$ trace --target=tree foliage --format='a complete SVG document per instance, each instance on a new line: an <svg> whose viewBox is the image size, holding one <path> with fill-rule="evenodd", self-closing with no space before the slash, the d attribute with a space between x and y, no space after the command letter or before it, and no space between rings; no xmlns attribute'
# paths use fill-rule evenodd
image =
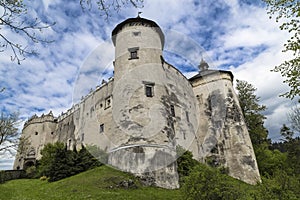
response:
<svg viewBox="0 0 300 200"><path fill-rule="evenodd" d="M101 14L105 16L106 16L106 20L111 14L111 12L115 11L117 12L123 7L128 6L132 6L136 8L140 8L144 6L143 5L144 0L112 0L108 1L102 0L80 0L80 4L83 9L89 9L95 4L98 8L99 9Z"/></svg>
<svg viewBox="0 0 300 200"><path fill-rule="evenodd" d="M292 35L287 41L284 46L283 52L293 52L293 58L284 62L273 69L273 71L278 72L285 78L284 82L288 84L291 88L289 92L283 94L281 95L292 99L295 97L300 95L300 4L299 0L264 0L268 6L268 13L270 16L270 18L275 17L276 21L277 22L281 23L280 28L282 30L288 31Z"/></svg>
<svg viewBox="0 0 300 200"><path fill-rule="evenodd" d="M300 133L300 108L299 104L296 104L296 105L292 107L290 112L288 114L288 119L292 126L293 130L294 130Z"/></svg>
<svg viewBox="0 0 300 200"><path fill-rule="evenodd" d="M8 152L12 154L14 154L14 150L15 150L18 144L18 136L19 134L17 126L18 126L19 122L18 118L18 114L15 113L11 114L7 114L2 112L0 115L0 153L3 153Z"/></svg>
<svg viewBox="0 0 300 200"><path fill-rule="evenodd" d="M184 195L186 199L197 199L202 200L200 199L213 200L232 200L241 199L242 193L238 189L235 184L235 180L227 175L222 174L218 169L207 166L203 164L198 164L192 171L186 179L183 189Z"/></svg>
<svg viewBox="0 0 300 200"><path fill-rule="evenodd" d="M39 161L38 170L39 176L47 176L49 179L49 181L55 181L74 175L92 168L96 166L100 166L102 164L88 152L83 145L79 153L74 147L73 151L67 149L64 143L56 142L58 143L50 144L50 143L45 146L41 152L42 157Z"/></svg>
<svg viewBox="0 0 300 200"><path fill-rule="evenodd" d="M183 184L184 182L185 177L187 177L191 172L195 166L199 163L197 160L193 159L193 155L191 151L186 150L182 147L178 145L176 148L177 156L178 156L177 161L177 170L179 177L180 184Z"/></svg>
<svg viewBox="0 0 300 200"><path fill-rule="evenodd" d="M55 23L49 24L43 22L37 18L33 18L28 14L26 6L22 0L1 0L0 3L0 52L3 52L7 50L11 51L11 61L17 61L18 65L23 60L25 55L29 54L36 54L36 51L33 50L16 41L14 37L11 37L12 35L17 34L19 38L23 38L34 43L45 42L50 42L49 40L39 37L39 33L53 25Z"/></svg>
<svg viewBox="0 0 300 200"><path fill-rule="evenodd" d="M261 105L259 103L260 98L256 96L255 91L256 93L256 88L251 84L245 81L237 80L237 83L236 88L238 92L238 97L239 101L245 120L249 133L251 140L255 150L262 144L267 142L267 139L268 133L265 127L264 126L264 121L265 117L261 112L265 111L267 106Z"/></svg>

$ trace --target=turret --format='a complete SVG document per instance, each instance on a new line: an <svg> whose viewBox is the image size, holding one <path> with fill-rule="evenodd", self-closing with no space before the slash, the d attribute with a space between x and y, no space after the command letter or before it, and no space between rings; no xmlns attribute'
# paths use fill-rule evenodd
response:
<svg viewBox="0 0 300 200"><path fill-rule="evenodd" d="M228 169L229 175L248 183L255 184L260 181L260 176L254 152L252 145L239 103L238 99L233 87L233 76L230 71L218 70L213 70L209 69L209 65L202 59L199 65L199 73L190 79L198 103L200 115L199 128L197 134L198 141L201 147L199 152L193 152L195 157L199 160L217 167L222 166Z"/></svg>
<svg viewBox="0 0 300 200"><path fill-rule="evenodd" d="M115 46L114 79L113 102L112 112L114 121L118 129L112 138L115 148L109 150L109 164L122 170L131 172L146 179L153 180L151 184L162 187L169 188L178 188L178 178L176 160L175 131L167 113L170 111L171 107L166 101L169 95L168 91L165 71L163 67L162 52L164 44L164 35L159 27L154 21L138 17L127 19L116 26L112 33L112 39Z"/></svg>
<svg viewBox="0 0 300 200"><path fill-rule="evenodd" d="M139 17L134 18L130 18L117 25L112 32L112 40L115 47L114 78L118 81L123 74L131 70L135 67L145 64L154 63L161 63L161 58L162 52L164 45L164 35L161 29L154 21Z"/></svg>

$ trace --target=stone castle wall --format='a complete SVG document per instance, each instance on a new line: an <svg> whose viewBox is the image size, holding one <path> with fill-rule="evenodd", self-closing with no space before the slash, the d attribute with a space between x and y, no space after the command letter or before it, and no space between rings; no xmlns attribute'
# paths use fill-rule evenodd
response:
<svg viewBox="0 0 300 200"><path fill-rule="evenodd" d="M194 77L188 79L179 71L163 59L162 54L164 39L163 33L156 23L142 18L131 18L118 25L113 32L113 41L115 46L114 79L110 79L84 97L80 103L75 105L57 118L50 113L39 117L34 116L25 123L22 133L23 136L28 137L31 143L26 152L16 156L14 169L23 169L34 164L35 160L40 158L40 152L44 145L58 141L64 142L70 150L75 146L79 149L83 145L95 145L104 150L109 154L108 164L125 171L131 172L147 180L154 185L166 188L179 188L176 159L176 146L180 145L184 148L191 151L197 160L216 166L222 166L227 167L231 176L251 184L258 182L260 178L250 138L242 114L237 97L232 86L233 77L231 73L227 71L203 69Z"/></svg>

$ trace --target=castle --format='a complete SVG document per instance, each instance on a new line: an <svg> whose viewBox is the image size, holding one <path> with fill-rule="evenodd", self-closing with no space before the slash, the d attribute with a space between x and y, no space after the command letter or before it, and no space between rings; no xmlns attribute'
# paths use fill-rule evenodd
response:
<svg viewBox="0 0 300 200"><path fill-rule="evenodd" d="M227 168L230 176L251 184L255 184L261 180L256 160L251 142L238 100L233 88L233 75L230 71L218 70L211 70L205 61L201 60L198 74L188 79L177 69L163 59L164 34L159 26L153 21L139 17L130 18L117 25L112 32L112 40L115 47L114 77L98 86L86 96L80 102L58 117L54 117L52 112L39 117L35 115L25 123L21 135L30 139L30 146L26 151L17 155L14 164L14 169L24 169L35 164L36 160L41 158L40 152L45 144L60 141L65 143L71 150L73 146L90 145L95 145L104 150L108 153L108 164L122 170L131 172L150 181L154 185L166 188L179 188L176 159L176 146L180 146L192 152L195 159L204 162L208 162L216 166L223 166Z"/></svg>

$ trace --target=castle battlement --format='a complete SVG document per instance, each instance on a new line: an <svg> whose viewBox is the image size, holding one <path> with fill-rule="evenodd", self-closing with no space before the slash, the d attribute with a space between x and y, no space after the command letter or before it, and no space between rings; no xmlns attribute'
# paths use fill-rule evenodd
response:
<svg viewBox="0 0 300 200"><path fill-rule="evenodd" d="M26 121L23 128L24 130L28 125L32 124L41 123L48 122L52 122L57 123L57 118L53 116L53 114L51 110L48 114L43 114L40 116L38 116L35 114Z"/></svg>

